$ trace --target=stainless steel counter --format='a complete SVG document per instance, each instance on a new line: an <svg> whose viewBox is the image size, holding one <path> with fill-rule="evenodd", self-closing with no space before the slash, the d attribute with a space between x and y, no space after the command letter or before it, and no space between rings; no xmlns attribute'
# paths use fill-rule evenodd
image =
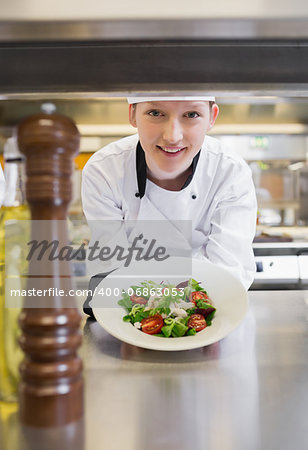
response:
<svg viewBox="0 0 308 450"><path fill-rule="evenodd" d="M81 353L85 364L86 394L86 414L84 420L65 428L50 430L33 430L20 427L14 413L5 420L2 414L2 430L6 439L6 446L0 446L4 450L34 449L46 450L50 448L88 450L104 449L111 450L150 450L154 449L185 450L191 448L195 450L307 450L308 443L308 291L256 291L249 294L251 303L249 312L243 323L230 335L218 343L197 350L178 352L159 352L140 349L120 342L106 333L96 322L86 322L84 328L84 341Z"/></svg>

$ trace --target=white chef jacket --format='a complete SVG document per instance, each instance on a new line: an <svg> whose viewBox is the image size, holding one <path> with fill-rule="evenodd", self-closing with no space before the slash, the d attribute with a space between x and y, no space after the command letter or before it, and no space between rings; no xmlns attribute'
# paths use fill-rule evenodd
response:
<svg viewBox="0 0 308 450"><path fill-rule="evenodd" d="M109 220L119 222L144 220L191 221L193 257L204 258L231 271L248 290L254 278L255 266L252 243L255 232L257 207L255 191L250 169L244 160L239 155L231 153L222 147L218 140L209 136L205 137L191 181L181 191L170 191L162 188L147 179L140 182L136 161L136 155L139 138L137 134L119 140L108 145L95 153L88 161L83 170L82 185L82 199L84 212L92 233L91 241L97 239L97 228L92 221ZM116 226L109 233L108 239L122 239ZM144 194L139 192L144 182Z"/></svg>
<svg viewBox="0 0 308 450"><path fill-rule="evenodd" d="M0 208L3 202L5 191L5 181L4 176L1 165L0 166Z"/></svg>

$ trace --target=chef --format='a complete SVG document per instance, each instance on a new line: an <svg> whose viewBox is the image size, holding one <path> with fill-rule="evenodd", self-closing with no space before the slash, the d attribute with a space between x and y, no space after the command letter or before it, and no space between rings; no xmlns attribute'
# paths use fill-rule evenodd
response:
<svg viewBox="0 0 308 450"><path fill-rule="evenodd" d="M250 169L241 157L224 149L218 140L207 136L207 132L212 128L219 113L219 109L214 97L207 95L187 97L142 97L128 98L129 108L129 122L137 129L138 134L121 139L108 145L94 154L83 169L82 192L83 209L91 230L93 242L99 238L99 221L111 221L114 225L104 235L106 239L122 241L123 235L119 224L148 220L155 221L166 221L172 224L176 221L191 224L191 235L192 257L206 259L227 269L235 275L248 290L253 280L255 269L252 242L255 233L256 215L256 198ZM185 243L189 240L185 235L183 239L176 238L182 231L175 225L173 229L176 242Z"/></svg>

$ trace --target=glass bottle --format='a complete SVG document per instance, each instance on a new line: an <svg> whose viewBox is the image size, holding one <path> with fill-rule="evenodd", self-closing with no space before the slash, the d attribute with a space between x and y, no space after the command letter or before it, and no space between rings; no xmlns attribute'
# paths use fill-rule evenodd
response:
<svg viewBox="0 0 308 450"><path fill-rule="evenodd" d="M25 196L25 169L23 157L18 149L16 137L7 139L4 150L4 174L6 182L6 189L3 204L0 210L0 402L12 402L17 401L17 393L19 377L19 367L22 357L22 352L18 343L19 328L18 323L18 316L20 312L20 307L12 307L7 294L9 287L16 289L25 289L26 279L21 276L27 272L27 266L24 251L29 226L30 212Z"/></svg>

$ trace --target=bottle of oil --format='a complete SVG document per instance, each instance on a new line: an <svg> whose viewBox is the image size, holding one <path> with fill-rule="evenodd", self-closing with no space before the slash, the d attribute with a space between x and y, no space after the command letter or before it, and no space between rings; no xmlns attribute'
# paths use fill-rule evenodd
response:
<svg viewBox="0 0 308 450"><path fill-rule="evenodd" d="M21 307L13 307L8 296L8 288L25 289L26 279L21 276L27 273L26 259L24 254L25 244L28 233L30 217L30 211L25 198L25 187L24 160L18 149L16 137L7 139L4 150L4 174L6 182L6 189L3 204L0 210L0 402L12 402L17 401L17 394L19 374L18 368L22 358L22 353L18 343L19 328L17 323Z"/></svg>

